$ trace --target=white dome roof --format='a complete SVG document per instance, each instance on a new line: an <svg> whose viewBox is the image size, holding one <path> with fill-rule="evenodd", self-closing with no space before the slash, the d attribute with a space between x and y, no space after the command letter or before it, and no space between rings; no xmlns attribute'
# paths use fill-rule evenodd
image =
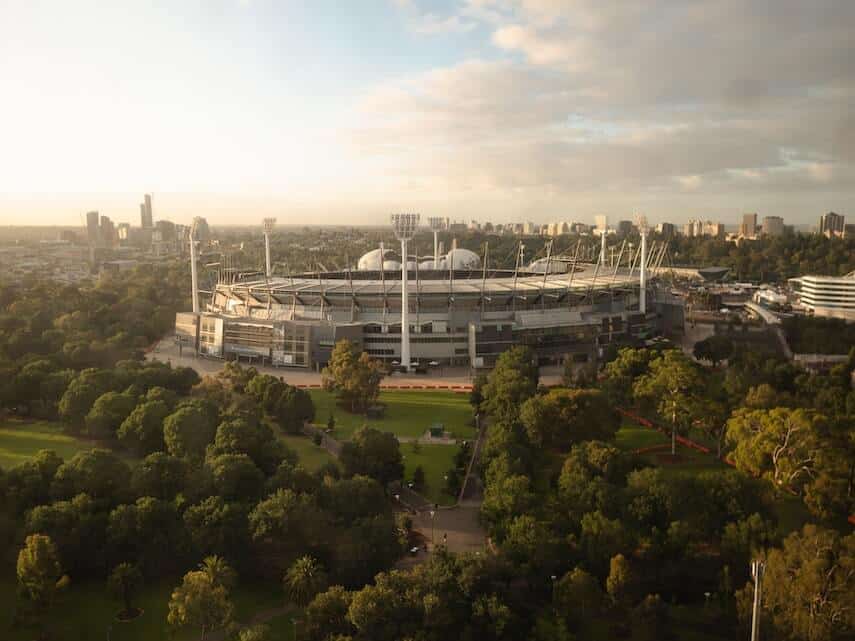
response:
<svg viewBox="0 0 855 641"><path fill-rule="evenodd" d="M364 271L379 270L381 267L381 261L380 248L368 252L358 259L357 270ZM394 256L394 252L388 249L385 249L384 253L387 260L390 256Z"/></svg>
<svg viewBox="0 0 855 641"><path fill-rule="evenodd" d="M548 261L549 263L549 273L567 273L567 265L562 262L553 260L549 261L545 258L541 258L531 263L527 268L528 271L543 274L546 270Z"/></svg>
<svg viewBox="0 0 855 641"><path fill-rule="evenodd" d="M466 249L458 248L449 251L444 260L444 267L454 269L475 269L480 267L480 259L476 253Z"/></svg>
<svg viewBox="0 0 855 641"><path fill-rule="evenodd" d="M414 261L408 261L407 264L407 269L411 271L413 271L417 269L417 263Z"/></svg>
<svg viewBox="0 0 855 641"><path fill-rule="evenodd" d="M426 261L421 261L419 264L419 269L426 270L424 269L431 270L429 269L434 269L434 261L432 260L424 260Z"/></svg>
<svg viewBox="0 0 855 641"><path fill-rule="evenodd" d="M395 271L401 269L401 263L397 261L393 260L386 260L383 264L383 269L386 271Z"/></svg>

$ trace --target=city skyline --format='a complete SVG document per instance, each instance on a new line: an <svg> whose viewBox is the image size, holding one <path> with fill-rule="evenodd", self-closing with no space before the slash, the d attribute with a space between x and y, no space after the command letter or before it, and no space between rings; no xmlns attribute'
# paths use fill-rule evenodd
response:
<svg viewBox="0 0 855 641"><path fill-rule="evenodd" d="M783 217L787 225L815 225L820 215L832 210L848 217L855 190L851 105L855 96L855 53L850 35L855 8L848 2L731 2L687 7L659 1L644 8L552 0L366 1L353 8L326 1L304 6L260 0L238 0L213 3L122 3L106 7L89 3L21 3L0 8L0 76L13 99L0 107L0 224L80 224L87 211L97 210L118 222L138 223L140 194L153 193L155 215L184 223L201 214L215 224L239 224L248 218L277 217L281 225L323 220L343 224L383 224L390 212L410 210L462 220L591 222L598 212L620 219L639 209L653 222L711 218L733 225L746 212Z"/></svg>

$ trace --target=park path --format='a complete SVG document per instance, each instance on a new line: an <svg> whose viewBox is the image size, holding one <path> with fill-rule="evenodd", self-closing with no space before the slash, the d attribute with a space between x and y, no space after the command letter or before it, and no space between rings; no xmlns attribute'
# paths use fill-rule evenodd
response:
<svg viewBox="0 0 855 641"><path fill-rule="evenodd" d="M254 625L265 623L279 616L286 614L293 609L293 605L284 606L263 610L254 614L247 623L241 623L239 627L244 628ZM226 629L219 629L208 634L205 641L226 641Z"/></svg>

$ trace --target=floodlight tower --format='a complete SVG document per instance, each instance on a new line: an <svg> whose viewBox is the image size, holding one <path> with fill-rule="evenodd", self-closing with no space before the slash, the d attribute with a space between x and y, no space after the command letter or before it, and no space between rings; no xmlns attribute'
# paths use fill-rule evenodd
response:
<svg viewBox="0 0 855 641"><path fill-rule="evenodd" d="M407 243L414 235L419 223L420 214L412 213L404 213L400 214L392 214L391 221L396 238L401 241L401 267L402 271L401 284L401 367L403 371L409 371L410 365L410 344L408 310L408 260Z"/></svg>
<svg viewBox="0 0 855 641"><path fill-rule="evenodd" d="M191 276L192 302L192 309L194 314L199 314L199 308L198 281L197 271L196 242L196 237L197 229L202 219L199 217L195 217L190 228L189 236L190 246Z"/></svg>
<svg viewBox="0 0 855 641"><path fill-rule="evenodd" d="M641 314L646 314L646 270L647 254L646 239L648 231L648 224L646 216L642 214L636 214L636 223L639 229L641 239L640 256L640 269L639 310Z"/></svg>
<svg viewBox="0 0 855 641"><path fill-rule="evenodd" d="M276 218L263 218L263 226L265 242L266 272L265 270L266 278L270 278L271 274L270 238L270 236L274 228L276 222Z"/></svg>
<svg viewBox="0 0 855 641"><path fill-rule="evenodd" d="M439 269L439 251L438 232L444 228L444 219L441 217L429 217L428 220L429 226L433 233L434 245L434 269Z"/></svg>
<svg viewBox="0 0 855 641"><path fill-rule="evenodd" d="M597 226L600 230L601 234L601 247L599 259L599 263L601 266L605 265L606 247L606 238L608 230L608 217L605 215L598 215L596 219Z"/></svg>

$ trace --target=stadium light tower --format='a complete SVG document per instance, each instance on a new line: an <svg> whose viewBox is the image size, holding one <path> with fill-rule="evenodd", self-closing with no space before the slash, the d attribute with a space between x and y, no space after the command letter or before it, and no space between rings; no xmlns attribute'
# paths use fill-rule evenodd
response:
<svg viewBox="0 0 855 641"><path fill-rule="evenodd" d="M605 265L606 247L606 238L608 230L608 217L605 215L597 215L595 219L597 226L600 230L601 236L601 247L599 259L599 263L601 266Z"/></svg>
<svg viewBox="0 0 855 641"><path fill-rule="evenodd" d="M439 251L438 232L444 228L444 219L441 217L429 217L428 220L429 226L433 233L434 245L434 269L439 269Z"/></svg>
<svg viewBox="0 0 855 641"><path fill-rule="evenodd" d="M199 311L198 278L197 272L196 239L197 229L201 221L201 217L195 217L190 228L189 236L190 246L191 276L192 302L193 313L198 315Z"/></svg>
<svg viewBox="0 0 855 641"><path fill-rule="evenodd" d="M263 226L265 242L266 269L265 274L268 279L271 275L270 237L276 222L276 218L263 218Z"/></svg>
<svg viewBox="0 0 855 641"><path fill-rule="evenodd" d="M646 314L646 270L647 254L646 239L648 231L648 224L646 216L642 214L636 214L636 223L639 229L641 240L640 256L639 305L639 310L641 314Z"/></svg>
<svg viewBox="0 0 855 641"><path fill-rule="evenodd" d="M401 241L401 267L402 271L401 284L401 367L403 371L409 371L410 365L410 344L408 310L408 261L407 242L413 238L419 223L420 214L412 213L404 213L400 214L392 214L391 221L396 238Z"/></svg>

